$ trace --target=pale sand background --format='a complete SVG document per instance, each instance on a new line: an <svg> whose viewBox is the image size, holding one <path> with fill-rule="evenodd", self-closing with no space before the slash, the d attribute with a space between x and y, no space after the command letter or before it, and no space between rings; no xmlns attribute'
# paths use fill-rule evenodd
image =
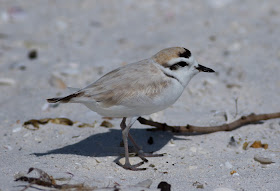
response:
<svg viewBox="0 0 280 191"><path fill-rule="evenodd" d="M60 88L64 84L52 85L62 80L69 87L82 87L95 80L116 67L149 57L163 48L174 46L183 46L190 49L200 63L217 71L217 75L204 73L197 75L191 82L179 100L170 108L154 116L155 120L176 125L184 124L205 125L221 124L225 122L224 113L228 114L230 122L235 116L235 99L238 98L238 117L254 112L259 113L279 112L280 108L280 10L279 0L256 1L226 0L186 1L180 0L155 2L151 1L96 1L84 0L76 1L68 0L22 1L0 0L0 7L0 178L0 190L20 190L25 183L14 181L14 175L21 173L25 174L30 166L40 168L56 178L65 177L70 179L61 183L84 183L89 186L112 187L116 183L120 184L124 190L150 190L146 188L127 187L148 179L152 180L151 190L155 190L160 181L166 181L171 185L173 190L199 190L193 184L197 181L203 185L205 190L214 190L219 188L233 190L280 190L280 119L266 121L262 124L249 125L234 131L200 135L173 134L169 132L147 132L140 123L135 124L131 132L146 151L168 154L160 158L150 158L148 163L144 165L148 170L141 172L132 172L121 168L113 162L124 150L120 147L121 133L119 127L120 119L110 120L114 127L110 129L99 127L103 119L83 106L76 104L68 104L53 108L47 108L45 99L60 94L67 94L67 90ZM23 122L32 119L65 116L74 121L91 123L96 121L96 128L46 124L36 131L28 130L22 127ZM252 143L257 139L269 145L267 150L250 148L243 151L242 146L245 141ZM262 165L253 159L255 155L271 158L275 163L268 165ZM38 58L33 60L27 58L28 52L33 49L38 50ZM239 144L235 147L227 146L232 135ZM155 140L153 145L146 144L150 135ZM233 170L237 171L234 175L229 174ZM134 163L139 159L131 158ZM156 167L148 167L151 163Z"/></svg>

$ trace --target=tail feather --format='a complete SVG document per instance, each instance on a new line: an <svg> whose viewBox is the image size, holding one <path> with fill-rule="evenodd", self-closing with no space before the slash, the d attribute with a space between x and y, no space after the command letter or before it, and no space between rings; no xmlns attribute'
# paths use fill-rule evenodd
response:
<svg viewBox="0 0 280 191"><path fill-rule="evenodd" d="M55 98L50 98L46 100L50 103L56 103L62 100L64 98L62 97L57 97Z"/></svg>
<svg viewBox="0 0 280 191"><path fill-rule="evenodd" d="M78 97L84 94L82 92L78 92L78 93L71 94L65 97L59 97L47 99L48 102L51 103L56 103L58 102L67 103L73 98Z"/></svg>

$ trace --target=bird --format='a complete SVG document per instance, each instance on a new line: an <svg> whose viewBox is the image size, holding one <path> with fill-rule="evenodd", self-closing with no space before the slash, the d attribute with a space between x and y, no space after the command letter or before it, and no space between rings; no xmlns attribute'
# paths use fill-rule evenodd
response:
<svg viewBox="0 0 280 191"><path fill-rule="evenodd" d="M48 103L79 103L83 104L91 110L105 117L122 118L120 125L122 132L122 137L124 145L125 155L125 163L120 165L125 169L137 171L138 170L144 170L147 168L138 168L148 160L144 157L153 156L163 156L159 154L154 154L144 153L134 140L129 131L136 120L143 115L149 115L165 109L175 103L182 94L185 88L193 77L200 72L207 72L211 73L216 71L212 69L199 64L195 59L190 50L183 47L170 47L162 50L149 58L117 68L106 74L94 82L84 88L80 89L73 93L64 97L58 97L47 99ZM128 137L133 144L138 155L143 161L137 164L132 165L129 160Z"/></svg>

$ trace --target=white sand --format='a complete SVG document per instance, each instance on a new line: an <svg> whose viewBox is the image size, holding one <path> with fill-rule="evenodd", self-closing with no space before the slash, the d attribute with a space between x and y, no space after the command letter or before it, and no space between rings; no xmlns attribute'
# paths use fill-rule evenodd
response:
<svg viewBox="0 0 280 191"><path fill-rule="evenodd" d="M159 153L168 153L164 157L152 158L142 167L148 167L146 171L136 172L125 170L115 164L114 160L124 151L120 146L121 134L119 127L120 119L110 120L114 127L110 129L99 127L103 119L95 113L78 104L67 104L52 108L47 108L45 99L60 94L68 94L61 86L82 87L97 79L107 72L121 65L149 57L161 49L172 46L183 46L190 49L201 64L217 70L218 74L199 74L191 82L180 99L170 108L154 116L155 120L176 125L190 124L207 126L226 122L223 116L226 112L231 122L235 116L235 99L238 98L238 117L252 113L268 113L280 111L280 37L280 5L278 0L262 1L220 1L216 0L198 1L163 1L159 4L149 1L138 3L130 1L74 1L70 0L58 1L19 1L1 0L0 5L0 93L0 190L21 190L26 183L13 181L16 174L26 174L30 166L44 170L55 178L70 178L60 183L84 183L89 186L112 187L117 183L124 190L155 190L161 181L167 181L173 190L198 190L196 181L203 185L205 190L279 190L280 186L280 145L280 119L266 121L262 124L249 125L231 132L222 132L200 135L173 134L169 132L147 132L140 123L135 124L131 132L144 150ZM65 116L74 121L90 123L96 122L96 128L49 124L41 126L39 130L32 131L22 127L23 122L32 119ZM253 149L243 150L242 146L245 141L253 143L256 139L268 144L268 149ZM263 165L253 159L255 155L271 158L276 163ZM153 180L150 189L139 187L128 187L148 179ZM27 53L33 49L38 50L38 58L33 60L27 59ZM239 144L235 147L227 146L232 135ZM146 144L150 135L155 140L153 145ZM139 158L130 158L134 164ZM230 174L234 169L236 174Z"/></svg>

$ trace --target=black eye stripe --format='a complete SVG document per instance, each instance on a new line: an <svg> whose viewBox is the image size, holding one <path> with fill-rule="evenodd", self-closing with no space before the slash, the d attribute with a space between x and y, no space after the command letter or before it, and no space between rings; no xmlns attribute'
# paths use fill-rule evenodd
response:
<svg viewBox="0 0 280 191"><path fill-rule="evenodd" d="M175 64L174 64L170 66L170 70L177 70L179 67L179 65Z"/></svg>
<svg viewBox="0 0 280 191"><path fill-rule="evenodd" d="M189 64L183 61L176 63L170 66L170 70L176 70L180 67L184 67L189 65Z"/></svg>

